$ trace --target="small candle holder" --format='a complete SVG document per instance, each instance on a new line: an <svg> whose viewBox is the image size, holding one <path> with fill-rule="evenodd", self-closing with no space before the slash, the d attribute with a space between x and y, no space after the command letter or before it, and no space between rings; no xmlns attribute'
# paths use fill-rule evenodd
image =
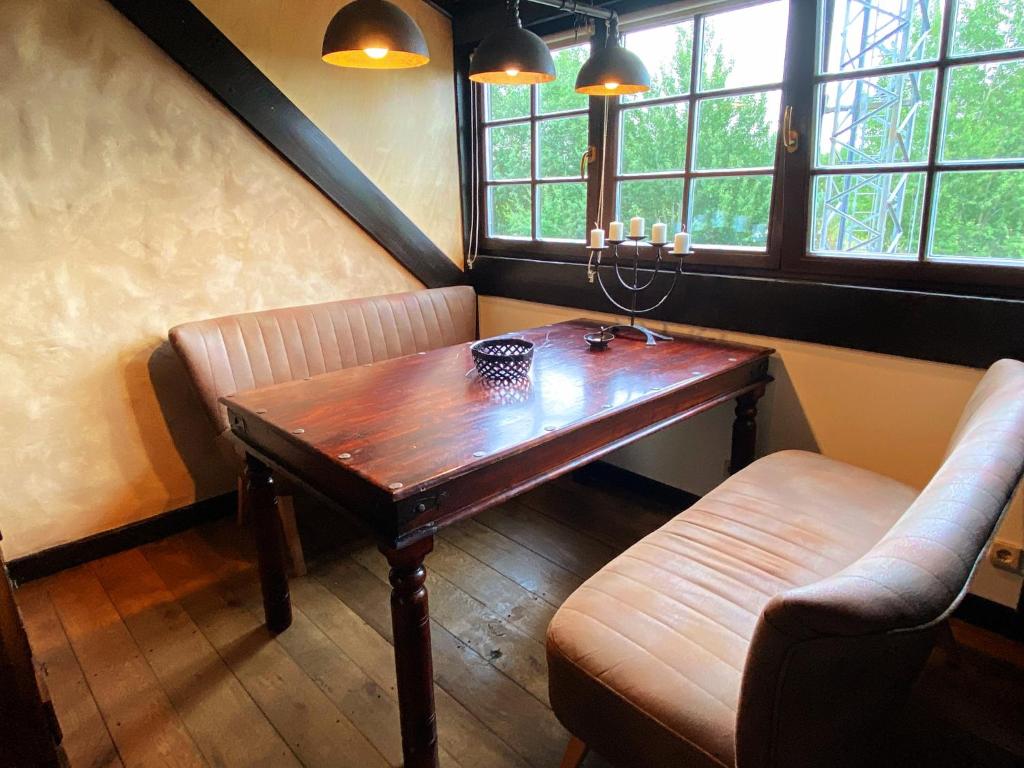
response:
<svg viewBox="0 0 1024 768"><path fill-rule="evenodd" d="M640 334L645 340L646 345L655 345L658 340L671 340L670 336L655 332L635 321L637 317L652 312L664 304L672 293L682 272L684 254L668 250L671 243L649 243L655 250L654 266L650 278L644 279L640 271L640 245L648 239L643 236L630 236L623 240L608 240L604 248L588 248L588 280L593 283L596 279L606 298L617 308L629 316L629 324L619 324L603 327L601 333L608 332L614 335L630 332ZM625 304L614 297L603 279L601 267L604 254L607 249L611 251L612 261L609 265L614 271L619 286L629 294ZM671 275L672 279L666 290L652 293L652 298L642 302L641 295L647 294L660 275ZM673 269L666 255L678 257ZM627 243L633 244L624 248L619 249Z"/></svg>

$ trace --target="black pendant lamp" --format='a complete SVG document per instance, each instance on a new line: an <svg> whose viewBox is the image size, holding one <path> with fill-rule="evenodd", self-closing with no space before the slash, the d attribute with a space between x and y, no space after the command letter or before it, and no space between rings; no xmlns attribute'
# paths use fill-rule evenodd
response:
<svg viewBox="0 0 1024 768"><path fill-rule="evenodd" d="M419 67L429 62L429 51L422 32L414 20L400 8L386 0L355 0L337 12L328 26L323 40L322 57L325 62L339 67L373 69L395 69Z"/></svg>
<svg viewBox="0 0 1024 768"><path fill-rule="evenodd" d="M618 19L614 17L608 21L608 30L605 46L592 54L579 71L575 88L576 92L593 96L602 96L607 97L640 93L650 90L651 84L649 72L636 54L621 46L618 31Z"/></svg>
<svg viewBox="0 0 1024 768"><path fill-rule="evenodd" d="M492 34L483 40L473 55L470 68L469 79L475 82L506 85L531 85L553 81L556 76L555 66L548 47L540 37L522 27L519 11L519 0L507 0L508 20L506 27Z"/></svg>

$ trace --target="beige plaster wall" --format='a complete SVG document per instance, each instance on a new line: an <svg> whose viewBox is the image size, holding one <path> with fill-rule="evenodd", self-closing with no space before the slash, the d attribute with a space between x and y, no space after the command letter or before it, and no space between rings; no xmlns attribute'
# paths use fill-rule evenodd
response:
<svg viewBox="0 0 1024 768"><path fill-rule="evenodd" d="M194 4L298 107L461 268L463 256L453 74L452 33L450 19L421 0L392 0L412 16L426 36L432 60L424 67L407 70L364 70L336 68L320 60L323 33L334 14L350 0L191 0Z"/></svg>
<svg viewBox="0 0 1024 768"><path fill-rule="evenodd" d="M770 366L776 380L760 403L758 451L762 454L789 448L811 450L887 475L921 488L938 467L963 406L984 372L980 370L794 341L670 324L657 324L676 331L772 347L778 351ZM616 463L690 492L703 493L725 479L733 409L722 406L619 451L612 458ZM481 335L488 336L582 316L601 317L597 313L492 297L480 297ZM1021 578L995 569L985 562L979 570L971 591L1014 607L1021 589ZM999 538L1018 543L1024 542L1024 504L1019 493L1000 529Z"/></svg>
<svg viewBox="0 0 1024 768"><path fill-rule="evenodd" d="M223 490L230 481L204 441L206 428L164 343L168 327L184 321L246 310L417 288L418 282L103 0L4 0L0 21L0 292L4 302L0 320L0 484L3 488L0 521L6 555L15 557L160 513ZM435 109L435 96L395 79L389 93L418 113ZM400 131L393 125L389 140L420 141L419 127L407 120ZM407 172L434 177L442 174L425 161ZM440 51L448 38L439 32L431 47Z"/></svg>

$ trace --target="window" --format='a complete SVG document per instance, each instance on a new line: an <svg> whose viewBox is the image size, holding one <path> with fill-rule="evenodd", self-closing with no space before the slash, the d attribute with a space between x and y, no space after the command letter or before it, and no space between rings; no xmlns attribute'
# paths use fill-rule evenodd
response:
<svg viewBox="0 0 1024 768"><path fill-rule="evenodd" d="M779 1L627 33L625 44L644 59L653 78L650 92L624 98L617 108L617 160L614 192L617 219L627 219L633 215L668 223L671 235L685 222L697 247L765 252L773 185L787 21L787 3Z"/></svg>
<svg viewBox="0 0 1024 768"><path fill-rule="evenodd" d="M944 20L941 0L910 3L876 0L870 5L857 0L831 0L824 16L816 88L816 137L813 156L810 252L835 257L866 257L933 262L1023 263L1024 253L1024 89L1024 4L1002 0L954 0L951 19Z"/></svg>
<svg viewBox="0 0 1024 768"><path fill-rule="evenodd" d="M588 97L574 92L576 75L589 54L589 44L563 48L553 53L558 76L555 81L538 86L483 86L483 166L486 238L538 241L582 241L587 227L587 185L580 175L581 160L588 147Z"/></svg>
<svg viewBox="0 0 1024 768"><path fill-rule="evenodd" d="M1024 0L763 0L759 2L704 4L704 12L651 22L624 18L625 44L643 58L652 76L652 89L644 94L584 103L571 87L588 48L578 45L556 52L559 81L527 90L486 88L482 113L485 154L483 165L484 249L583 260L582 238L589 226L635 215L691 231L695 252L686 262L698 270L830 279L904 287L955 285L1019 298L1024 283ZM585 183L578 174L588 138L606 150ZM780 124L788 106L799 141L792 154L779 144Z"/></svg>

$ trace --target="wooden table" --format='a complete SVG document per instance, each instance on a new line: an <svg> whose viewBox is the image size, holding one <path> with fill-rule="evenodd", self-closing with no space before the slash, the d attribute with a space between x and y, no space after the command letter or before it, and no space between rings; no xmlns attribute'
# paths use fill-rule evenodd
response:
<svg viewBox="0 0 1024 768"><path fill-rule="evenodd" d="M405 768L437 765L437 754L430 630L424 563L438 529L475 514L649 434L727 401L736 400L731 462L733 472L752 461L756 431L756 405L770 379L766 370L773 350L683 336L651 347L627 338L616 339L606 351L590 351L581 337L598 324L580 319L517 333L537 344L530 378L517 386L494 386L476 377L468 343L225 397L233 433L247 448L247 480L267 625L272 632L285 631L292 619L285 565L283 533L277 510L272 476L279 473L360 516L373 530L390 565L391 605Z"/></svg>

